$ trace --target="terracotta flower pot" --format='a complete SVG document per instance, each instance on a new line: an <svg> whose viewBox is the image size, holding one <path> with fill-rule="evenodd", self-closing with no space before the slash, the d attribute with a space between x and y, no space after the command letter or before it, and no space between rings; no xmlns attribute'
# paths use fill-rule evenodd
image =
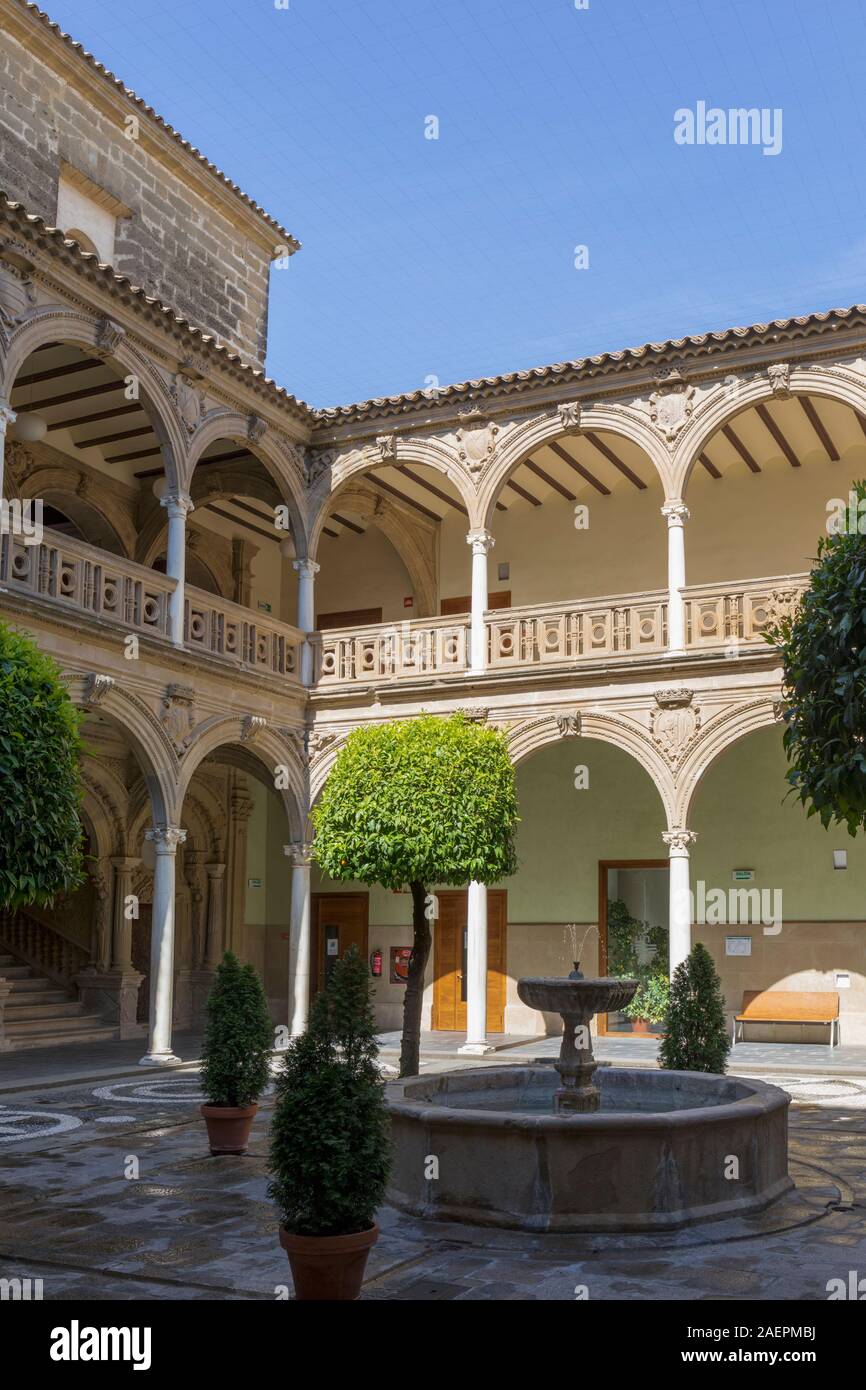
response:
<svg viewBox="0 0 866 1390"><path fill-rule="evenodd" d="M201 1113L206 1123L210 1150L213 1155L242 1154L247 1150L252 1123L259 1106L255 1103L246 1107L214 1106L205 1104L201 1106Z"/></svg>
<svg viewBox="0 0 866 1390"><path fill-rule="evenodd" d="M332 1236L304 1236L291 1233L280 1227L280 1242L288 1256L295 1288L295 1299L302 1301L353 1301L359 1299L365 1269L369 1253L378 1238L379 1228L375 1223L368 1230L348 1235Z"/></svg>
<svg viewBox="0 0 866 1390"><path fill-rule="evenodd" d="M648 1035L651 1031L651 1025L648 1019L631 1019L631 1031L633 1035Z"/></svg>

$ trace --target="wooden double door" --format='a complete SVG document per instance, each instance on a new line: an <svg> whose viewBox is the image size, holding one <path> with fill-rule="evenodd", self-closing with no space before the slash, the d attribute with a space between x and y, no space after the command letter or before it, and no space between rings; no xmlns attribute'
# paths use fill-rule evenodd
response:
<svg viewBox="0 0 866 1390"><path fill-rule="evenodd" d="M439 914L433 929L434 978L432 1028L437 1031L464 1032L467 1026L467 1001L468 893L460 890L438 892ZM487 1032L503 1033L506 993L506 947L507 891L488 889Z"/></svg>
<svg viewBox="0 0 866 1390"><path fill-rule="evenodd" d="M368 952L368 893L312 894L311 911L312 920L311 987L314 995L324 987L337 960L341 958L352 945L356 946L361 957L366 960Z"/></svg>

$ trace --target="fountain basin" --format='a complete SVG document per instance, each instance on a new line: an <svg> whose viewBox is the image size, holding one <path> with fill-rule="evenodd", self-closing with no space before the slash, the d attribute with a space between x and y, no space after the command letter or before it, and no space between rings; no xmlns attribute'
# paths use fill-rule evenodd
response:
<svg viewBox="0 0 866 1390"><path fill-rule="evenodd" d="M601 1107L593 1113L551 1113L559 1079L553 1066L489 1067L403 1079L387 1086L395 1156L387 1199L399 1208L427 1218L536 1231L661 1231L764 1209L792 1187L787 1168L787 1093L757 1080L698 1073L600 1067L595 1076ZM431 1156L438 1160L438 1180L425 1178Z"/></svg>

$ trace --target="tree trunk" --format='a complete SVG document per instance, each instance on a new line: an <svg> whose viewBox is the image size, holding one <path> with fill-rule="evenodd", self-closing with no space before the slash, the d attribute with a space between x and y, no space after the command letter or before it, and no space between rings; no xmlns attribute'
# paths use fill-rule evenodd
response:
<svg viewBox="0 0 866 1390"><path fill-rule="evenodd" d="M424 884L414 882L410 885L413 902L413 945L408 965L407 980L404 996L403 1026L400 1062L400 1077L418 1075L420 1064L420 1038L424 980L432 939L430 926L426 913L427 888Z"/></svg>

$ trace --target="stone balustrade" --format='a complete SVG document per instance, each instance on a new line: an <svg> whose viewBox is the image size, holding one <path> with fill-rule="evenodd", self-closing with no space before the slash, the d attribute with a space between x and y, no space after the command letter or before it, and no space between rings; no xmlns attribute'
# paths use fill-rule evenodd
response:
<svg viewBox="0 0 866 1390"><path fill-rule="evenodd" d="M300 651L305 635L297 628L186 584L185 592L184 638L187 649L223 658L247 669L251 669L270 675L298 679L300 666Z"/></svg>
<svg viewBox="0 0 866 1390"><path fill-rule="evenodd" d="M648 593L540 605L489 612L485 619L488 636L488 662L491 669L531 666L552 663L567 663L622 654L654 653L664 650L666 639L667 602L665 592Z"/></svg>
<svg viewBox="0 0 866 1390"><path fill-rule="evenodd" d="M397 624L378 624L349 629L327 630L316 635L318 685L324 685L393 677L414 678L466 671L467 666L469 618L465 617L418 619Z"/></svg>
<svg viewBox="0 0 866 1390"><path fill-rule="evenodd" d="M764 645L766 628L783 617L792 614L808 584L809 575L804 573L728 583L690 586L683 590L686 619L686 637L688 647L751 645Z"/></svg>
<svg viewBox="0 0 866 1390"><path fill-rule="evenodd" d="M11 531L0 535L0 585L15 593L53 600L63 606L118 624L128 633L144 633L158 637L167 637L169 600L176 581L144 566L44 528L40 542L31 544Z"/></svg>

